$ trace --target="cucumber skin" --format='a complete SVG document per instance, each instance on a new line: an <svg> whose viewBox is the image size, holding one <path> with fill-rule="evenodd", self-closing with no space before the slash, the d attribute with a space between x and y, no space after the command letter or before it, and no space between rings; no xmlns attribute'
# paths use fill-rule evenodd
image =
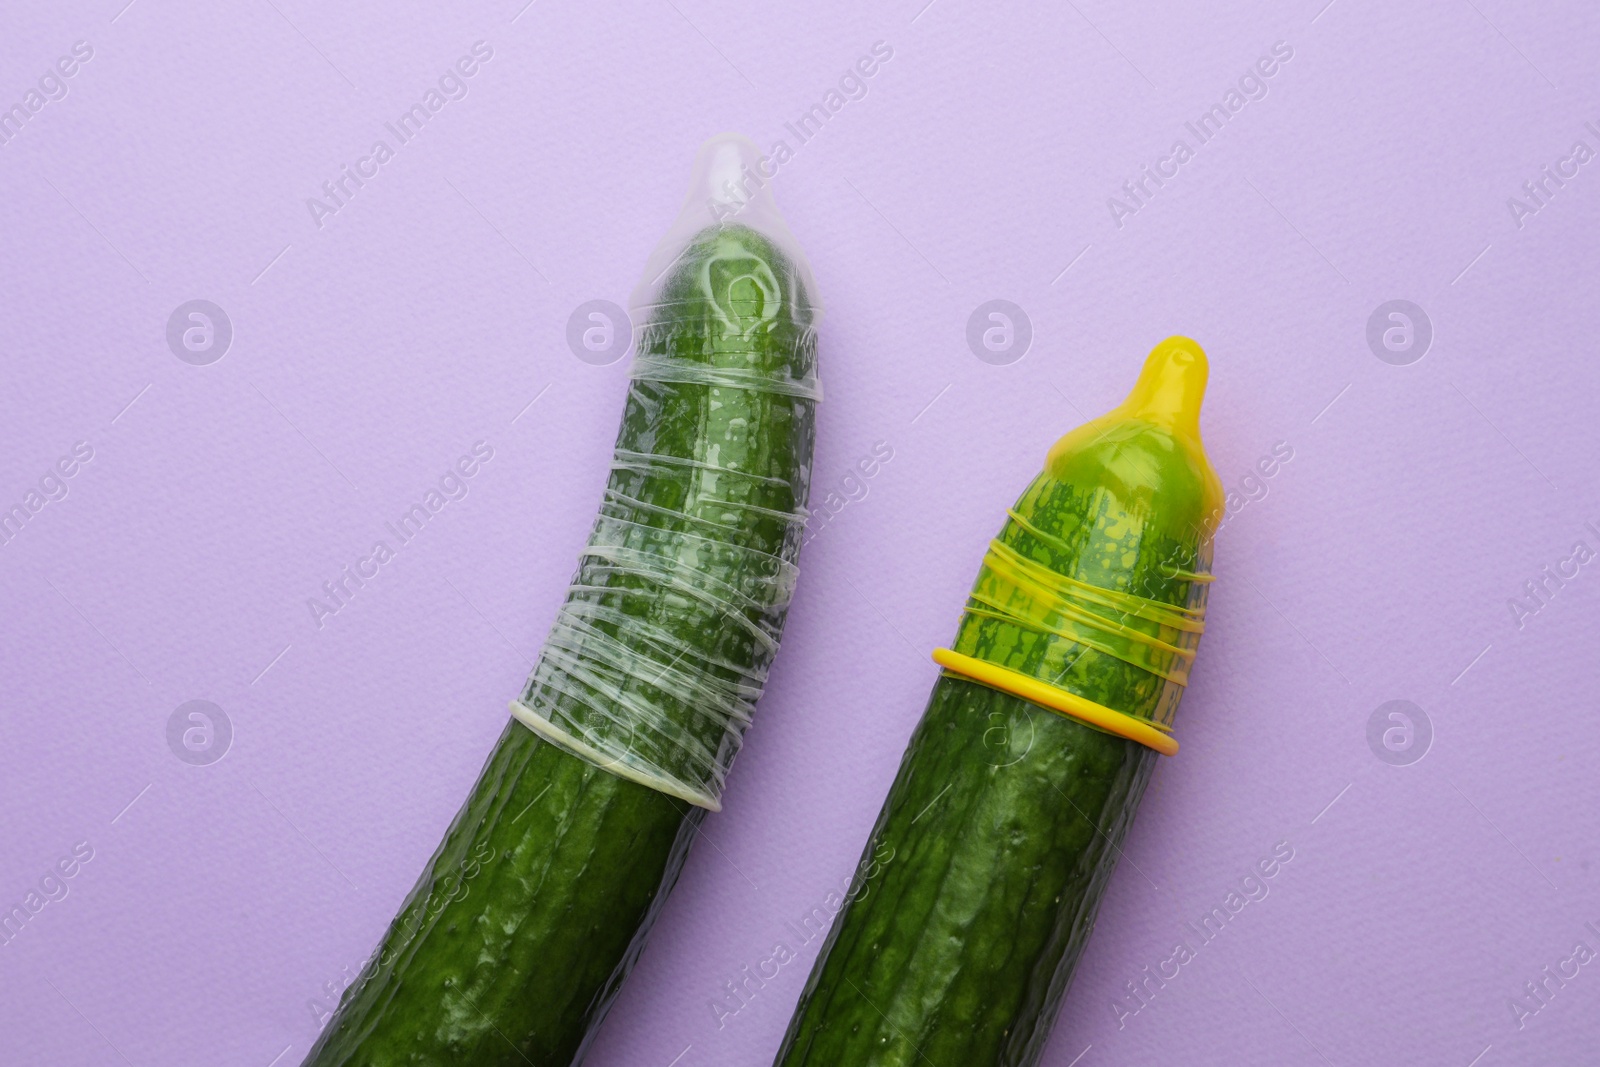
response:
<svg viewBox="0 0 1600 1067"><path fill-rule="evenodd" d="M304 1067L568 1067L579 1062L639 954L707 811L597 768L512 720L505 729L468 798L363 972L307 1057ZM798 555L802 528L758 512L729 511L732 499L780 512L803 506L809 489L816 406L811 399L721 385L633 380L616 442L617 448L700 460L714 447L718 463L789 483L780 490L759 481L666 476L614 468L607 487L649 505L738 526L727 535L741 544L792 560ZM797 376L815 359L814 335L782 320L742 341L706 329L664 339L678 357ZM596 576L586 561L578 578L610 586L630 613L672 628L689 646L727 658L760 653L725 620L678 596L645 597L639 580L625 575ZM700 241L665 288L679 302L672 313L693 323L710 320L683 295L701 256L759 257L785 282L791 269L783 253L751 229L729 226ZM709 741L716 740L692 709L663 700L668 715ZM696 524L648 510L637 521L662 528L700 529ZM748 286L728 293L734 315L754 314ZM780 631L785 612L778 610L765 621Z"/></svg>
<svg viewBox="0 0 1600 1067"><path fill-rule="evenodd" d="M685 860L695 828L706 812L596 768L543 740L514 720L508 723L474 788L390 929L379 951L305 1062L318 1065L565 1065L577 1061L620 987Z"/></svg>
<svg viewBox="0 0 1600 1067"><path fill-rule="evenodd" d="M1038 1062L1135 812L1159 757L1146 747L958 676L942 675L908 747L865 850L860 874L818 957L775 1062L778 1067L1028 1067ZM1016 506L1033 525L1067 539L1066 546L1052 547L1008 520L998 539L1063 573L1178 605L1190 603L1190 584L1168 578L1159 567L1164 560L1192 569L1199 559L1194 539L1167 535L1168 523L1118 521L1126 517L1104 493L1085 492L1041 474ZM1164 680L1108 656L995 619L966 614L952 648L1056 683L1097 702L1138 715L1154 716L1174 699ZM893 860L867 867L888 848ZM1131 568L1119 565L1129 550L1137 554Z"/></svg>
<svg viewBox="0 0 1600 1067"><path fill-rule="evenodd" d="M869 840L894 855L870 886L853 887L853 898L837 918L775 1062L783 1067L843 1067L1023 1065L1036 1063L1112 871L1107 852L1122 840L1157 758L1151 749L1093 730L1007 694L959 678L940 677ZM1032 736L1031 751L1017 763L1001 769L972 755L986 752L1002 763Z"/></svg>

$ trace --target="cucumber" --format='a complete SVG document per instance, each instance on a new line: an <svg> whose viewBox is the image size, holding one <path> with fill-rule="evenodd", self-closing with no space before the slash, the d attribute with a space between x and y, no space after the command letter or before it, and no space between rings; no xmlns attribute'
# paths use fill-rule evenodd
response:
<svg viewBox="0 0 1600 1067"><path fill-rule="evenodd" d="M711 227L694 191L684 213L699 229L679 243L644 305L635 364L604 504L552 635L477 783L374 954L304 1062L317 1067L424 1065L567 1065L578 1063L644 945L646 935L682 867L696 829L718 795L781 634L804 524L815 427L815 309L805 262L785 244L768 202ZM754 147L723 137L703 149L697 190L716 189L730 162L742 164Z"/></svg>
<svg viewBox="0 0 1600 1067"><path fill-rule="evenodd" d="M807 982L776 1060L779 1067L1024 1067L1037 1063L1157 757L1153 749L948 672L938 679L873 830L852 888ZM1127 405L1065 437L1012 511L996 540L1059 575L1200 614L1220 486L1198 442L1198 408L1206 377L1205 356L1193 342L1174 337L1154 350ZM1059 627L1081 640L1024 626L994 609L996 583L985 563L951 649L1038 678L1115 710L1170 726L1188 659L1134 654L1111 638L1119 623L1153 636L1161 629L1142 616L1107 611L1104 624Z"/></svg>

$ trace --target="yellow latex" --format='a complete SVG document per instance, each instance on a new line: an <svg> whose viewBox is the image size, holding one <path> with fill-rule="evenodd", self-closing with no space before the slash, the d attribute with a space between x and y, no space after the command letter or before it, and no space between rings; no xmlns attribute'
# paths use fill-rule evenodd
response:
<svg viewBox="0 0 1600 1067"><path fill-rule="evenodd" d="M1179 750L1178 742L1171 738L1166 727L1126 715L1020 673L945 649L936 649L933 654L934 661L949 670L1005 692L1022 697L1049 709L1080 720L1107 732L1136 741L1166 756L1175 755Z"/></svg>
<svg viewBox="0 0 1600 1067"><path fill-rule="evenodd" d="M1224 492L1207 456L1200 437L1199 417L1210 368L1203 349L1188 337L1172 336L1151 351L1132 390L1121 405L1062 436L1048 452L1045 472L1063 481L1071 481L1076 459L1094 453L1101 477L1117 476L1124 499L1152 502L1158 497L1190 492L1189 486L1175 483L1197 477L1201 486L1198 523L1199 540L1210 540L1222 511ZM1151 462L1148 454L1141 449L1126 449L1110 457L1098 445L1139 435L1145 426L1162 429L1176 451L1169 463ZM1178 479L1171 468L1187 468Z"/></svg>
<svg viewBox="0 0 1600 1067"><path fill-rule="evenodd" d="M941 660L950 669L1170 754L1167 741L1152 745L1150 728L1165 735L1185 684L1204 625L1211 540L1224 495L1199 437L1199 414L1208 376L1207 356L1193 340L1175 336L1155 346L1125 402L1065 435L1050 449L1043 472L1008 515L1006 527L989 547L970 596L954 650L971 665L979 659L996 667L981 678ZM1071 691L1072 666L1088 651L1117 659L1148 672L1127 707L1107 708ZM1059 529L1041 516L1065 514L1039 502L1065 488L1080 494L1091 511ZM1172 558L1149 557L1156 544L1187 547ZM986 621L1001 628L981 642L976 627ZM1074 559L1072 574L1060 573L1047 562ZM1040 685L1053 689L1061 699L1040 699ZM1185 583L1177 590L1182 603L1173 603L1172 582ZM1072 710L1099 707L1094 717Z"/></svg>

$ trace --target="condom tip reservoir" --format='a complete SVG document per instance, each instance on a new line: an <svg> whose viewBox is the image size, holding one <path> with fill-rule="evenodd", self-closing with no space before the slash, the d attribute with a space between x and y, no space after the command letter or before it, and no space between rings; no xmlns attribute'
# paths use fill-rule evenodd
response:
<svg viewBox="0 0 1600 1067"><path fill-rule="evenodd" d="M817 290L807 259L779 211L772 189L778 166L747 137L736 133L722 133L709 138L697 151L684 201L674 222L647 261L646 268L629 302L636 324L659 297L659 284L687 249L703 238L705 230L745 227L766 237L787 260L806 299L791 311L802 312L813 327L821 320L822 306L815 296Z"/></svg>
<svg viewBox="0 0 1600 1067"><path fill-rule="evenodd" d="M1132 390L1120 405L1066 434L1049 450L1045 471L1061 481L1107 484L1129 510L1160 514L1175 527L1188 527L1208 540L1222 515L1223 489L1201 441L1199 418L1209 372L1206 354L1199 344L1186 337L1172 335L1151 351Z"/></svg>

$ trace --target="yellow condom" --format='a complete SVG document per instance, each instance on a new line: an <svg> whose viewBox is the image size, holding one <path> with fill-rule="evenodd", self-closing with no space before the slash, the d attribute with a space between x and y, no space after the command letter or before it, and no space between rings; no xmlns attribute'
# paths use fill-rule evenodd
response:
<svg viewBox="0 0 1600 1067"><path fill-rule="evenodd" d="M1167 734L1203 629L1213 534L1224 495L1199 438L1199 414L1208 375L1206 355L1196 342L1173 336L1152 350L1134 387L1122 405L1066 434L1049 450L1044 470L1012 510L998 537L991 542L968 601L953 649L939 649L934 657L946 670L1172 755L1178 746ZM1144 671L1124 695L1125 708L1112 708L1072 691L1072 672L1095 655L1114 658ZM1057 568L1070 559L1072 574Z"/></svg>

